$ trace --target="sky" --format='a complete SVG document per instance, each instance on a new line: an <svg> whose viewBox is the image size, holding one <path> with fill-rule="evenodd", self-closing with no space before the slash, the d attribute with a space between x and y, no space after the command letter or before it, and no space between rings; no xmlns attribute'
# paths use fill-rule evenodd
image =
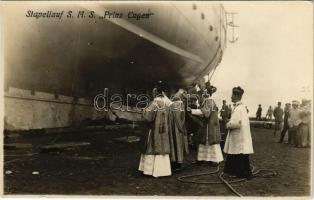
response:
<svg viewBox="0 0 314 200"><path fill-rule="evenodd" d="M235 29L235 37L239 38L236 43L228 43L222 61L216 70L210 82L218 88L215 97L220 107L222 99L226 99L230 104L232 87L241 86L245 91L242 101L248 107L250 116L255 116L258 104L262 104L263 112L264 117L269 106L275 107L279 100L284 104L293 100L312 99L313 83L313 25L312 2L226 2L223 4L227 12L235 12L239 13L235 17L235 24L241 27ZM227 36L231 39L232 36L229 28Z"/></svg>

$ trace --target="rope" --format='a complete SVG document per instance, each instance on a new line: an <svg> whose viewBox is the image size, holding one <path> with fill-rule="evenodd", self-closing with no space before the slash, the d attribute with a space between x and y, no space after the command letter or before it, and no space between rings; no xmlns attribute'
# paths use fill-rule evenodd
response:
<svg viewBox="0 0 314 200"><path fill-rule="evenodd" d="M187 178L195 177L200 176L210 175L218 173L220 170L219 164L216 169L213 171L205 173L200 173L188 175L184 175L177 178L177 180L184 183L203 184L224 184L235 194L240 197L244 196L242 195L231 186L231 183L236 183L241 182L247 180L246 178L236 179L229 181L225 180L224 176L223 178L224 173L222 171L221 173L217 175L220 180L221 181L211 181L213 182L205 181L198 181L188 180ZM251 164L253 177L258 177L267 178L277 176L278 174L276 171L268 169L259 169L255 171L255 168L253 164L252 166ZM258 175L262 172L269 172L261 175Z"/></svg>
<svg viewBox="0 0 314 200"><path fill-rule="evenodd" d="M218 65L216 65L211 75L208 79L208 82L210 82L215 72Z"/></svg>
<svg viewBox="0 0 314 200"><path fill-rule="evenodd" d="M218 173L220 169L219 170L219 166L217 166L216 170L212 171L213 172L204 173L200 173L196 174L188 175L181 176L177 178L178 181L188 183L203 184L220 184L220 182L200 182L189 180L183 180L186 178L200 176L213 174Z"/></svg>
<svg viewBox="0 0 314 200"><path fill-rule="evenodd" d="M243 195L242 195L233 188L230 184L230 182L226 181L223 177L224 173L222 171L219 176L220 180L235 194L240 197L243 197ZM239 183L241 181L243 181L246 179L240 179Z"/></svg>

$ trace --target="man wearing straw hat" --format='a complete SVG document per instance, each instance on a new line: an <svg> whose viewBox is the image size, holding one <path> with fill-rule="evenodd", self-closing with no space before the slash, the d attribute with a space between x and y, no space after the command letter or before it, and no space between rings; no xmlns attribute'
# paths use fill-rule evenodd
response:
<svg viewBox="0 0 314 200"><path fill-rule="evenodd" d="M298 127L301 122L299 106L300 103L298 101L294 100L293 102L292 100L292 108L290 112L290 118L288 119L289 127L288 135L290 135L290 139L289 144L295 144L295 140L296 132Z"/></svg>

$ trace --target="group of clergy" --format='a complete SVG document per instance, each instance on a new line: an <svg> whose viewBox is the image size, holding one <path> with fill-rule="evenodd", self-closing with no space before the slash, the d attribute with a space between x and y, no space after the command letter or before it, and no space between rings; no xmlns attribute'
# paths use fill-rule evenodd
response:
<svg viewBox="0 0 314 200"><path fill-rule="evenodd" d="M190 93L180 87L169 100L165 92L165 87L163 83L159 82L154 90L155 90L156 97L144 111L143 116L146 121L147 127L147 131L141 141L141 147L142 153L140 159L139 169L145 175L150 175L154 177L169 176L175 171L182 169L182 163L186 160L186 156L189 152L188 135L186 126L190 120L196 120L198 125L196 133L200 139L197 151L197 163L207 163L212 166L216 166L224 160L220 144L221 140L221 135L218 114L218 109L212 95L217 89L213 86L208 82L202 87L196 86L197 89L193 96L197 95L199 97L196 102L197 106L188 105L187 97ZM224 167L224 173L232 177L246 178L251 179L252 175L249 158L249 154L253 154L253 148L248 115L246 108L241 102L244 91L241 87L235 87L232 91L231 99L234 104L230 119L226 125L228 131L223 150L226 155L226 159Z"/></svg>

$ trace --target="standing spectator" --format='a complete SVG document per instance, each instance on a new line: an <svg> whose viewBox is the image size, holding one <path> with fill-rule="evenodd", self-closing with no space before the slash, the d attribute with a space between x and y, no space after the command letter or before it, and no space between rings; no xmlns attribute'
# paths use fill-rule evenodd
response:
<svg viewBox="0 0 314 200"><path fill-rule="evenodd" d="M232 107L230 103L228 107L229 108L228 119L230 120L231 117Z"/></svg>
<svg viewBox="0 0 314 200"><path fill-rule="evenodd" d="M260 103L258 106L258 108L256 114L256 120L259 120L257 121L261 120L262 112L262 108Z"/></svg>
<svg viewBox="0 0 314 200"><path fill-rule="evenodd" d="M266 115L266 119L272 120L270 119L272 119L273 111L272 107L270 105Z"/></svg>
<svg viewBox="0 0 314 200"><path fill-rule="evenodd" d="M289 144L295 144L296 142L295 143L296 134L298 127L301 122L300 116L299 103L298 101L293 101L292 104L292 109L290 111L290 118L288 120L289 125L289 129L288 134L290 135L290 139Z"/></svg>
<svg viewBox="0 0 314 200"><path fill-rule="evenodd" d="M311 112L310 101L306 100L302 100L302 103L300 107L300 119L301 121L298 127L296 134L296 147L305 147L310 146L310 136L311 128L310 130L311 118Z"/></svg>
<svg viewBox="0 0 314 200"><path fill-rule="evenodd" d="M278 102L278 106L274 109L273 116L274 114L275 121L274 136L276 136L276 132L279 131L280 131L281 127L281 124L283 120L283 109L281 107L281 102Z"/></svg>
<svg viewBox="0 0 314 200"><path fill-rule="evenodd" d="M249 119L245 106L241 101L244 90L240 87L235 87L232 91L232 95L231 99L234 104L234 109L230 120L227 124L227 128L230 130L227 136L224 148L224 151L227 155L224 169L224 173L241 178L252 179L252 172L250 167L249 154L254 154L253 147Z"/></svg>
<svg viewBox="0 0 314 200"><path fill-rule="evenodd" d="M291 105L290 103L286 103L284 110L284 120L283 131L282 129L280 138L279 143L282 143L286 133L289 129L288 119L290 118L290 113ZM290 134L288 134L288 141L291 141Z"/></svg>
<svg viewBox="0 0 314 200"><path fill-rule="evenodd" d="M222 126L221 132L225 134L227 134L226 122L227 123L229 119L229 112L231 112L226 104L226 100L223 100L223 104L222 107L220 111L220 115L222 119L222 124L221 128Z"/></svg>

